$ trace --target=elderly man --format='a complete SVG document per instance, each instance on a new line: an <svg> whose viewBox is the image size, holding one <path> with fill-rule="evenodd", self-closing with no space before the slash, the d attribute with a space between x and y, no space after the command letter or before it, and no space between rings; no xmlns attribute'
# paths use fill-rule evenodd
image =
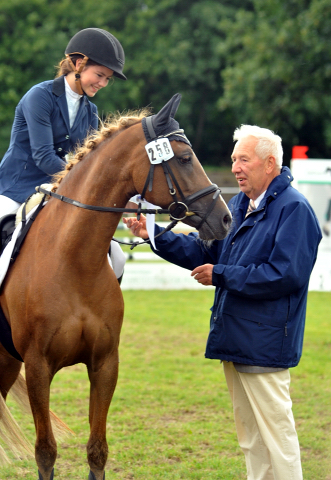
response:
<svg viewBox="0 0 331 480"><path fill-rule="evenodd" d="M157 254L169 261L192 271L191 275L202 285L214 285L216 289L206 353L207 358L221 360L233 405L234 415L239 443L245 455L248 480L301 480L302 476L299 444L292 412L289 368L298 365L302 353L308 286L310 275L316 259L318 245L322 236L317 219L307 200L291 186L292 176L289 169L281 166L283 154L280 137L269 130L255 126L243 125L234 132L235 145L232 156L232 170L238 182L241 192L229 201L229 207L233 215L233 228L227 238L208 247L193 234L186 236L169 232L156 239ZM136 235L147 238L144 218L141 222L131 218L126 223ZM156 234L161 229L156 225Z"/></svg>

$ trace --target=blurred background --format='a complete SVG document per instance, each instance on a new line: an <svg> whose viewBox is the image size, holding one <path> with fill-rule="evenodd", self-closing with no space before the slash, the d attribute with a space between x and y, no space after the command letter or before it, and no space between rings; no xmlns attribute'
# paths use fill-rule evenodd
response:
<svg viewBox="0 0 331 480"><path fill-rule="evenodd" d="M149 105L155 113L178 91L183 97L176 117L193 144L195 152L204 167L230 167L230 157L233 147L232 135L235 128L244 122L272 129L282 137L284 149L284 164L289 166L293 145L307 145L309 158L331 158L331 0L214 0L77 0L73 2L69 0L0 0L0 160L8 146L15 107L26 91L36 83L54 78L57 65L62 58L68 41L78 30L88 27L104 28L114 34L123 45L126 56L124 72L128 78L127 83L116 79L113 85L100 91L92 101L97 104L100 116L105 117L110 112L140 108Z"/></svg>

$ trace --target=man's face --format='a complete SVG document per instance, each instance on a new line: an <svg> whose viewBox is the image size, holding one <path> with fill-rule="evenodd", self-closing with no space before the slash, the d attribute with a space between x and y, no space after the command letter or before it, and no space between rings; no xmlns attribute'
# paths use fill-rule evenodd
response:
<svg viewBox="0 0 331 480"><path fill-rule="evenodd" d="M240 190L246 194L251 199L255 200L266 190L271 180L269 168L270 166L268 161L260 159L255 152L255 148L258 142L258 139L252 136L248 137L238 141L235 146L231 157L232 159L232 170L238 182Z"/></svg>

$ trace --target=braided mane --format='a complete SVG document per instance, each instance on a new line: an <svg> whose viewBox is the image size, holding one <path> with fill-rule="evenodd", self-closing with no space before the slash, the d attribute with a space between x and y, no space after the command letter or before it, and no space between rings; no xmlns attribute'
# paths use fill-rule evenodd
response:
<svg viewBox="0 0 331 480"><path fill-rule="evenodd" d="M69 155L69 160L64 170L56 174L53 178L53 184L52 191L56 191L62 180L76 164L82 160L87 154L93 150L102 142L116 133L140 122L143 118L148 116L151 114L151 110L147 107L142 109L129 111L125 114L117 113L108 115L105 121L101 123L99 129L89 134L81 145L77 147L73 153Z"/></svg>

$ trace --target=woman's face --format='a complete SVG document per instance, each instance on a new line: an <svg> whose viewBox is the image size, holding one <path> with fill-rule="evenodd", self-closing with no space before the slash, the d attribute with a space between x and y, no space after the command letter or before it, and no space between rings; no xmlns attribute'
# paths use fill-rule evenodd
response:
<svg viewBox="0 0 331 480"><path fill-rule="evenodd" d="M84 68L80 75L81 86L83 90L87 96L92 97L102 88L107 87L108 83L114 72L110 69L104 66L98 65L92 65ZM76 64L77 69L79 65Z"/></svg>

